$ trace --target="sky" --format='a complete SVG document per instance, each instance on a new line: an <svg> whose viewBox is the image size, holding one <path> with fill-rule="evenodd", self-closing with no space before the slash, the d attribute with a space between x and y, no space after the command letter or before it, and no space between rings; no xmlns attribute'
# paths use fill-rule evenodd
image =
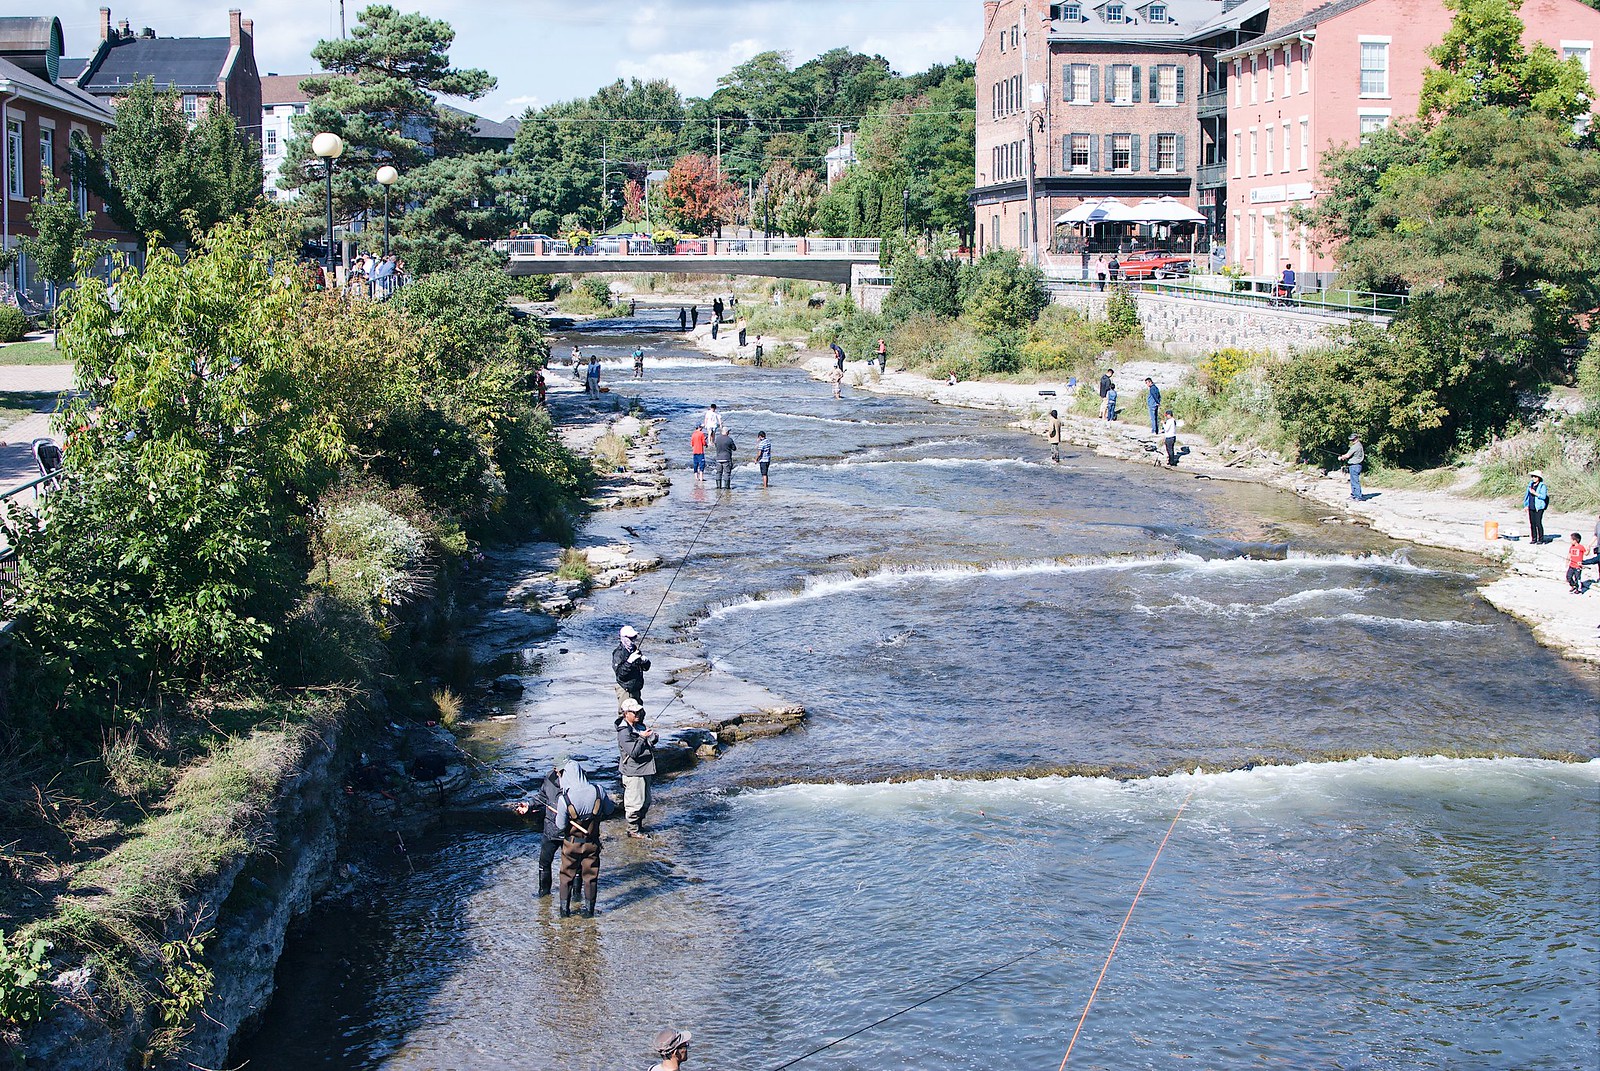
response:
<svg viewBox="0 0 1600 1071"><path fill-rule="evenodd" d="M900 73L915 73L934 63L975 55L981 31L982 0L521 0L390 0L392 6L449 22L457 33L450 57L456 66L484 68L500 82L494 92L464 107L495 120L520 114L525 108L588 95L617 78L667 77L685 97L709 95L719 76L760 51L790 51L795 66L836 46L884 56ZM98 8L110 5L114 23L126 18L135 31L150 25L159 36L227 36L229 7L236 2L255 24L257 63L261 73L300 74L314 70L309 52L318 39L338 35L339 0L57 0L47 5L34 0L35 10L61 18L68 56L87 56L98 41ZM346 0L346 24L353 25L365 0Z"/></svg>

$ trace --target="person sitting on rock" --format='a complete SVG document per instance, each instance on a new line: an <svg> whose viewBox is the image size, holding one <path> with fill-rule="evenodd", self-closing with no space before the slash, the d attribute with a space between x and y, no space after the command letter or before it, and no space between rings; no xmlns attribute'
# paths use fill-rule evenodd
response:
<svg viewBox="0 0 1600 1071"><path fill-rule="evenodd" d="M615 683L620 712L627 701L631 699L643 712L642 692L644 673L652 667L649 659L644 657L638 641L638 634L632 626L624 625L619 632L619 642L612 654Z"/></svg>

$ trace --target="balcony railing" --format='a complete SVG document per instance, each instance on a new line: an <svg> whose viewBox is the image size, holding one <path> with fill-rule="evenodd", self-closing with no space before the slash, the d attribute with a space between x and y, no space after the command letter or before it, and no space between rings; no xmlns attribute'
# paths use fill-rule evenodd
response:
<svg viewBox="0 0 1600 1071"><path fill-rule="evenodd" d="M1203 189L1224 186L1227 178L1226 173L1227 166L1226 162L1200 165L1197 172L1197 187Z"/></svg>
<svg viewBox="0 0 1600 1071"><path fill-rule="evenodd" d="M1227 89L1218 89L1201 93L1197 99L1198 117L1202 119L1217 117L1225 113L1227 108Z"/></svg>

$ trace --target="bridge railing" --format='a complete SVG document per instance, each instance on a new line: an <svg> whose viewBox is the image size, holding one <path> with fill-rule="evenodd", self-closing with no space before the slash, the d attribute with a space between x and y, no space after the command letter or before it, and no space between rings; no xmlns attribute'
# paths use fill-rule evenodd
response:
<svg viewBox="0 0 1600 1071"><path fill-rule="evenodd" d="M745 238L685 238L678 241L674 255L719 257L766 256L836 258L862 258L879 256L881 243L880 239L844 238L801 238L749 237ZM607 245L583 247L582 251L564 248L565 244L539 239L510 238L493 241L492 249L515 258L590 256L609 257L661 256L660 249L652 243L626 242L613 249Z"/></svg>
<svg viewBox="0 0 1600 1071"><path fill-rule="evenodd" d="M1171 296L1223 304L1278 308L1302 312L1389 319L1409 302L1405 295L1336 289L1297 292L1291 295L1278 295L1275 282L1267 280L1238 280L1246 287L1219 289L1175 281L1137 280L1108 281L1067 279L1050 279L1045 284L1052 293L1090 292L1118 286L1131 291Z"/></svg>

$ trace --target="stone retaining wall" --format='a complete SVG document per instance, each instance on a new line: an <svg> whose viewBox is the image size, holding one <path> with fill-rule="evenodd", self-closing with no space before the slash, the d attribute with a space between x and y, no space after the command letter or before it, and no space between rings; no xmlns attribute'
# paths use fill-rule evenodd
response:
<svg viewBox="0 0 1600 1071"><path fill-rule="evenodd" d="M1286 355L1292 350L1305 349L1328 343L1333 332L1350 322L1348 317L1286 309L1231 304L1148 293L1135 293L1146 338L1151 345L1174 355L1195 356L1228 347ZM1073 289L1054 293L1054 302L1100 318L1105 312L1107 292Z"/></svg>

